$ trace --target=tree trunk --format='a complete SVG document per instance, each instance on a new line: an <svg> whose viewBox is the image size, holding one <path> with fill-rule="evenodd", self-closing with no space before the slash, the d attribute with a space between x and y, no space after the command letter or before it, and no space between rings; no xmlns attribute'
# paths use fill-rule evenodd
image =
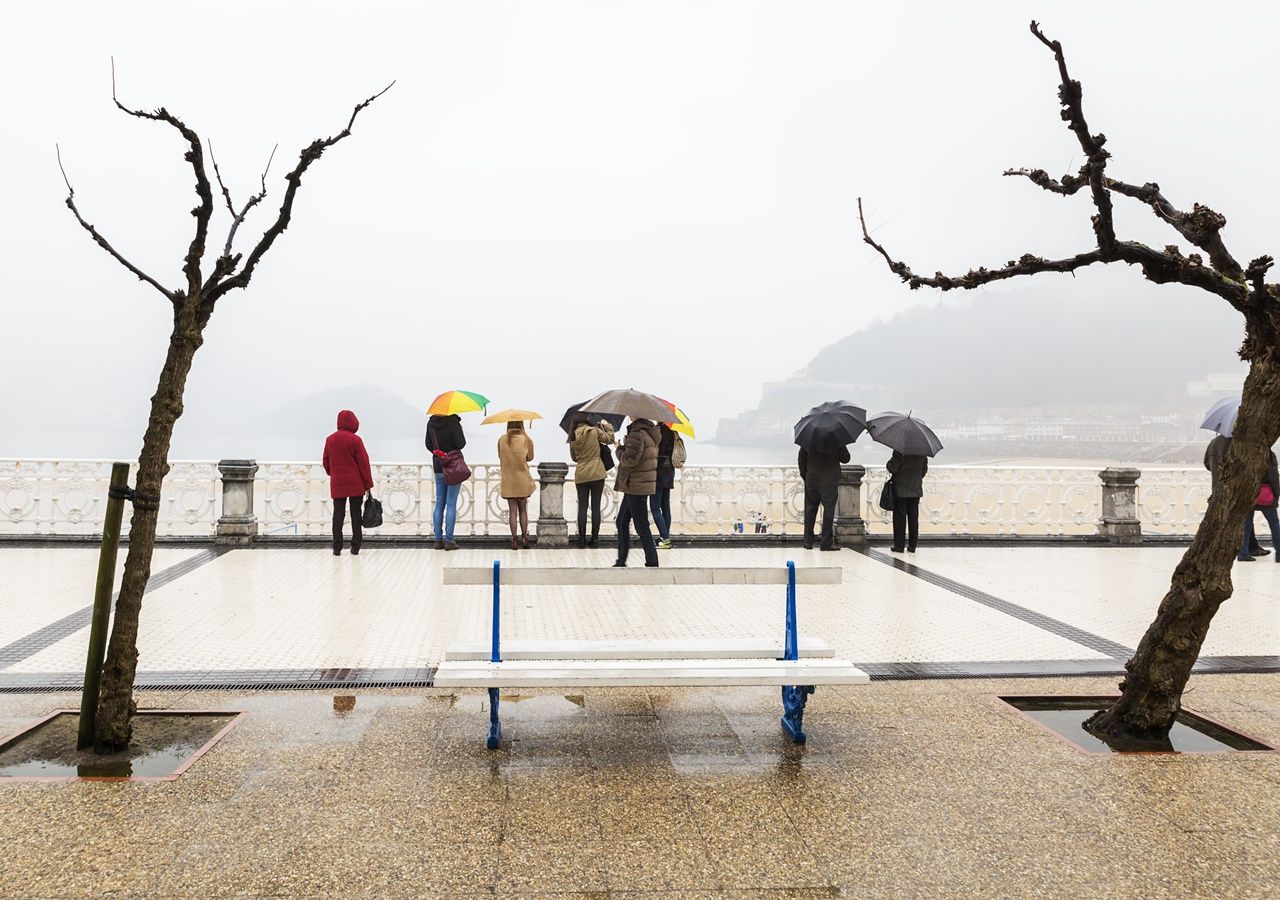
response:
<svg viewBox="0 0 1280 900"><path fill-rule="evenodd" d="M1180 699L1216 611L1232 594L1231 570L1241 545L1246 516L1251 515L1258 490L1265 477L1270 449L1280 435L1280 365L1269 355L1252 362L1228 454L1193 542L1175 570L1170 588L1132 658L1126 664L1127 675L1121 683L1121 696L1113 706L1094 715L1084 727L1098 736L1157 741L1166 737L1180 709Z"/></svg>
<svg viewBox="0 0 1280 900"><path fill-rule="evenodd" d="M143 592L149 579L157 526L161 486L169 468L167 459L174 425L183 411L182 398L193 358L203 341L202 333L209 314L198 297L185 300L176 310L168 351L151 407L150 416L139 459L135 490L139 496L135 501L124 573L116 605L103 671L96 718L95 750L102 754L127 748L131 735L131 720L136 708L132 698L137 662L137 637Z"/></svg>

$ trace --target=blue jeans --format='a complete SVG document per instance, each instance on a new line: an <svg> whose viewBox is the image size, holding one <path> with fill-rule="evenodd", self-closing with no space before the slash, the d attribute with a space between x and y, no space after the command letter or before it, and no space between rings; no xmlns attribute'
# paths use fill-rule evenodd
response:
<svg viewBox="0 0 1280 900"><path fill-rule="evenodd" d="M1250 557L1249 550L1254 537L1254 512L1261 512L1268 524L1271 532L1273 552L1280 553L1280 518L1277 513L1277 507L1272 506L1256 509L1248 514L1246 521L1244 536L1238 558L1243 559Z"/></svg>
<svg viewBox="0 0 1280 900"><path fill-rule="evenodd" d="M457 509L457 502L460 489L460 485L447 485L443 472L435 472L435 501L433 519L435 540L453 541Z"/></svg>
<svg viewBox="0 0 1280 900"><path fill-rule="evenodd" d="M671 490L658 488L654 494L650 496L649 503L654 524L661 539L668 539L670 535L671 519L671 508L670 504Z"/></svg>

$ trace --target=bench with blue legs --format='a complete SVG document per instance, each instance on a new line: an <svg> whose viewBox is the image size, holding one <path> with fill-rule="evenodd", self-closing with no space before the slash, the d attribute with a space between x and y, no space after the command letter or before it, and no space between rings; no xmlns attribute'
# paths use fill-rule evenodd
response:
<svg viewBox="0 0 1280 900"><path fill-rule="evenodd" d="M496 560L491 568L446 567L443 577L445 585L492 585L492 623L489 643L449 645L433 680L436 687L487 688L490 701L490 724L486 746L495 750L501 739L500 690L506 688L721 686L781 686L783 713L780 726L793 742L804 743L803 717L807 700L817 686L868 683L869 676L845 660L835 659L831 648L819 640L798 636L796 609L796 584L841 584L842 572L837 566L797 569L792 561L784 568L703 568L605 569L544 567L503 569ZM785 625L781 643L760 639L692 639L645 641L501 641L501 589L502 585L546 586L613 585L785 585Z"/></svg>

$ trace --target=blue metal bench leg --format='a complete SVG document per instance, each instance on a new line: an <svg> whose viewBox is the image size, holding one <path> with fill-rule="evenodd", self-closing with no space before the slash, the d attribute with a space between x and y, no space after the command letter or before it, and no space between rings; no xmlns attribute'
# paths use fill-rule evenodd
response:
<svg viewBox="0 0 1280 900"><path fill-rule="evenodd" d="M803 717L808 696L816 689L812 686L782 686L782 698L784 713L781 719L781 726L794 743L801 744L806 743L806 736L803 730Z"/></svg>
<svg viewBox="0 0 1280 900"><path fill-rule="evenodd" d="M499 749L501 734L501 727L499 718L500 688L488 688L490 704L490 723L486 742L488 749Z"/></svg>

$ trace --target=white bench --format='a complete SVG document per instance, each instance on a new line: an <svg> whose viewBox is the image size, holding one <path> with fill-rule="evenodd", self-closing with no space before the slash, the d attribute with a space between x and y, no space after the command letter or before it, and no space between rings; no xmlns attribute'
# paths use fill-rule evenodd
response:
<svg viewBox="0 0 1280 900"><path fill-rule="evenodd" d="M449 646L432 682L436 687L487 688L490 700L489 749L498 748L501 735L499 714L500 688L768 685L781 686L783 706L782 728L793 741L804 744L803 715L807 698L818 685L867 683L870 677L847 661L838 659L823 641L798 637L796 619L796 584L841 584L842 570L834 567L797 569L791 561L786 568L690 568L640 569L536 568L502 569L496 560L491 568L445 568L442 581L450 585L492 584L493 606L490 644L467 643ZM501 644L501 585L787 585L783 641L703 639L647 641L514 641Z"/></svg>

